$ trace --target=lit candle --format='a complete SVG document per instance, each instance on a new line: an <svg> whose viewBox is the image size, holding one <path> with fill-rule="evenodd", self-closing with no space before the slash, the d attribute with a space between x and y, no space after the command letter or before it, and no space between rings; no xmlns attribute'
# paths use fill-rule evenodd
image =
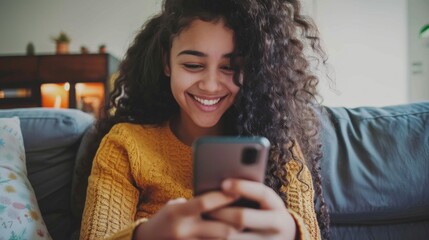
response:
<svg viewBox="0 0 429 240"><path fill-rule="evenodd" d="M54 108L60 108L61 106L61 100L62 100L60 95L56 95L54 104Z"/></svg>

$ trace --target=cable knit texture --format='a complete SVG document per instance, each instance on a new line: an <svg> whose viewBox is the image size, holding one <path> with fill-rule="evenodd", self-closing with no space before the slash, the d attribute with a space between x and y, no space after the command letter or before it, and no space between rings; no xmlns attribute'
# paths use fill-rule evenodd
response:
<svg viewBox="0 0 429 240"><path fill-rule="evenodd" d="M136 226L152 216L170 200L182 197L188 199L192 198L192 149L178 140L171 131L168 124L158 127L125 123L121 123L114 126L102 141L95 157L88 185L86 202L82 221L81 234L81 239L132 239L132 235ZM314 210L312 181L309 171L305 166L297 179L296 175L300 170L300 165L291 161L287 166L289 185L283 189L288 193L288 201L287 206L298 227L297 231L302 239L321 239Z"/></svg>

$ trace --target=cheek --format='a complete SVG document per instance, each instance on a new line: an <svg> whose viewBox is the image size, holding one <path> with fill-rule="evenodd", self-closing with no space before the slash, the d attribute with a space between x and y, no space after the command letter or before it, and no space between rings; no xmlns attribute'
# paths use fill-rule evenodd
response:
<svg viewBox="0 0 429 240"><path fill-rule="evenodd" d="M186 84L186 78L180 70L181 69L179 69L172 67L171 70L171 77L170 75L171 87L172 91L175 92L182 91L184 88Z"/></svg>
<svg viewBox="0 0 429 240"><path fill-rule="evenodd" d="M174 99L175 97L176 102L180 102L180 99L183 94L184 89L183 88L179 83L181 82L177 81L178 79L171 78L171 84L170 82L171 91L173 95Z"/></svg>
<svg viewBox="0 0 429 240"><path fill-rule="evenodd" d="M240 87L234 84L233 85L231 88L231 91L234 96L236 96L240 89Z"/></svg>
<svg viewBox="0 0 429 240"><path fill-rule="evenodd" d="M172 74L170 78L170 86L172 94L175 99L179 104L180 105L185 101L186 95L188 91L192 86L193 85L193 81L190 75L179 71L174 71L176 72L172 72Z"/></svg>
<svg viewBox="0 0 429 240"><path fill-rule="evenodd" d="M228 89L231 93L233 96L237 95L238 91L239 93L240 87L241 86L237 86L234 82L232 78L231 81L228 82Z"/></svg>
<svg viewBox="0 0 429 240"><path fill-rule="evenodd" d="M238 86L234 83L233 82L235 91L234 94L234 96L237 95L237 94L240 90L240 86ZM238 81L241 86L243 83L243 75L241 72L239 75L239 81Z"/></svg>

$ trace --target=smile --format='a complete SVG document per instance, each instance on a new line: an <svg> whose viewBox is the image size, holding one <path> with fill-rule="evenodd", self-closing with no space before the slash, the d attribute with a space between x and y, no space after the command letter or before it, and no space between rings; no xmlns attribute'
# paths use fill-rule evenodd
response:
<svg viewBox="0 0 429 240"><path fill-rule="evenodd" d="M195 100L203 105L208 106L212 106L218 103L219 103L219 101L223 98L208 99L200 98L196 96L192 95L192 96Z"/></svg>

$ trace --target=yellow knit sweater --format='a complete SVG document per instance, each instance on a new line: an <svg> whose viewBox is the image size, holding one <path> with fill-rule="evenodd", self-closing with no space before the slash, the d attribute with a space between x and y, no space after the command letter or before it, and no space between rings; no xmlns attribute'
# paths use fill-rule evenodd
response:
<svg viewBox="0 0 429 240"><path fill-rule="evenodd" d="M131 239L135 227L142 222L144 218L149 218L170 200L182 197L188 199L192 197L192 149L178 140L171 131L167 123L163 127L144 126L126 123L121 123L114 126L102 141L94 160L91 174L89 178L86 201L81 228L81 239ZM288 198L287 207L297 223L297 233L300 234L300 239L320 239L320 234L314 210L312 182L309 170L305 167L297 179L296 174L300 171L299 164L291 161L287 166L289 185L284 189L287 193ZM300 152L296 152L301 156Z"/></svg>

